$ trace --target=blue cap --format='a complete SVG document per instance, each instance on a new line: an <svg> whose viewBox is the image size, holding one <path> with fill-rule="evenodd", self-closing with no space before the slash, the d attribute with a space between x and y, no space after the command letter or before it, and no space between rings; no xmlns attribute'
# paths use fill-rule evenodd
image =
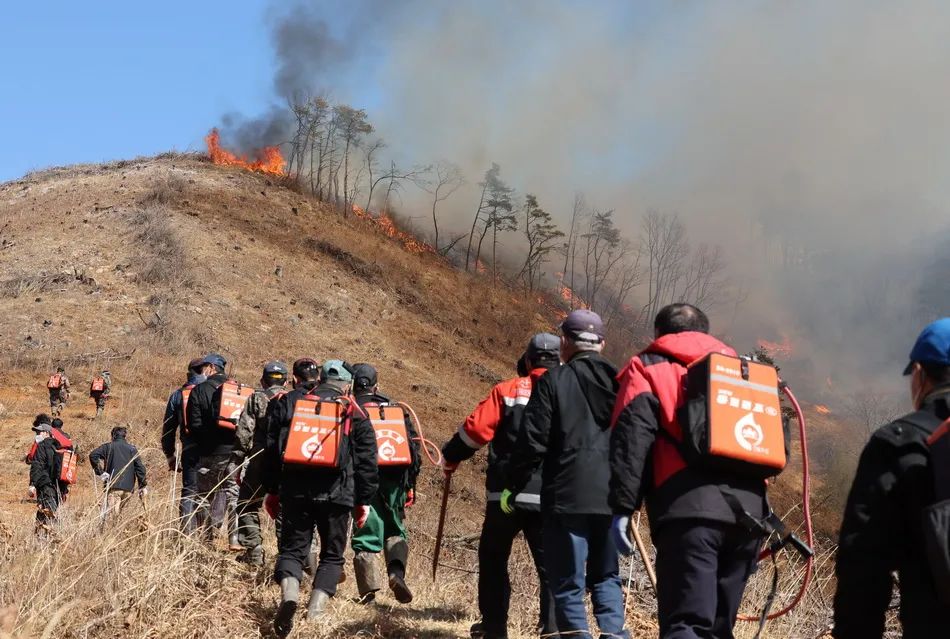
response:
<svg viewBox="0 0 950 639"><path fill-rule="evenodd" d="M930 364L950 367L950 317L936 320L923 329L916 341L910 353L910 362L904 371L904 375L910 375L914 363Z"/></svg>
<svg viewBox="0 0 950 639"><path fill-rule="evenodd" d="M204 363L213 365L217 368L222 370L226 368L227 362L225 358L219 354L213 352L206 355L204 359Z"/></svg>
<svg viewBox="0 0 950 639"><path fill-rule="evenodd" d="M604 329L602 320L598 314L588 309L577 309L570 312L562 323L561 328L562 332L573 339L594 343L600 343L604 338Z"/></svg>
<svg viewBox="0 0 950 639"><path fill-rule="evenodd" d="M330 380L344 382L352 382L353 378L352 374L344 361L340 360L327 360L323 365L321 371L321 380L324 381Z"/></svg>
<svg viewBox="0 0 950 639"><path fill-rule="evenodd" d="M275 361L270 361L265 364L263 370L263 376L280 376L287 377L288 373L288 368L282 361L274 360Z"/></svg>

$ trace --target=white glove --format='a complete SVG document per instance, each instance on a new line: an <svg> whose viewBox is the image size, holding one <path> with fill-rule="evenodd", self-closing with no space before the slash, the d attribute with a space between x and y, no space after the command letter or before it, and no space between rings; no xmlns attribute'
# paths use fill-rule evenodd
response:
<svg viewBox="0 0 950 639"><path fill-rule="evenodd" d="M110 478L110 474L106 472L104 472L99 475L99 480L103 483L104 483L108 482Z"/></svg>
<svg viewBox="0 0 950 639"><path fill-rule="evenodd" d="M28 494L30 499L34 499L36 497L37 493L35 486L30 485L28 490Z"/></svg>
<svg viewBox="0 0 950 639"><path fill-rule="evenodd" d="M139 497L143 499L148 496L148 491L147 487L143 487L139 489Z"/></svg>

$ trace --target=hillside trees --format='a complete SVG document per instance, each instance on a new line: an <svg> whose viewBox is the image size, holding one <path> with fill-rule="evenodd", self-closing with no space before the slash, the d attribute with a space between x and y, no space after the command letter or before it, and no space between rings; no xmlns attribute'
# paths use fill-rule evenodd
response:
<svg viewBox="0 0 950 639"><path fill-rule="evenodd" d="M543 274L543 268L549 254L556 249L555 241L565 235L556 226L551 215L540 207L536 196L528 194L522 207L522 212L524 216L524 228L527 244L524 264L519 274L529 294L540 287Z"/></svg>
<svg viewBox="0 0 950 639"><path fill-rule="evenodd" d="M434 175L432 180L423 184L423 188L433 196L431 211L434 237L433 246L436 251L444 254L440 244L437 208L439 203L449 199L464 183L464 178L460 168L456 165L445 161L439 161L432 170ZM444 251L448 253L464 236L464 234L459 236L447 245Z"/></svg>

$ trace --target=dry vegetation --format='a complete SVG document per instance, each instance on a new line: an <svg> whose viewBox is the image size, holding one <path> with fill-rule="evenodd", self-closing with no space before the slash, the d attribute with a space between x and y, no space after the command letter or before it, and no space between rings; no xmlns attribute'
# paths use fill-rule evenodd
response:
<svg viewBox="0 0 950 639"><path fill-rule="evenodd" d="M179 383L183 365L191 356L215 348L233 359L233 374L248 382L256 380L261 362L274 357L333 356L377 363L385 391L414 405L430 438L441 443L493 382L510 374L521 345L531 332L551 327L552 318L514 292L457 270L436 254L412 255L361 220L348 220L264 176L214 167L194 157L169 154L152 159L55 169L0 186L4 271L0 289L0 427L8 434L0 445L0 637L268 637L278 592L265 573L254 573L234 561L222 548L205 548L174 532L170 477L157 446L159 422L167 393ZM462 467L455 484L439 581L433 585L428 576L440 483L440 473L427 467L420 479L418 504L410 513L413 554L409 575L418 597L410 607L399 607L386 595L370 608L352 604L353 580L343 585L327 619L295 636L421 638L461 637L475 619L476 538L481 522L483 457ZM123 520L100 530L99 499L88 465L64 510L52 545L32 537L33 506L24 500L27 468L19 461L30 439L29 419L46 407L45 375L59 362L64 362L77 389L65 415L66 429L86 452L106 439L110 426L126 422L149 467L151 493L147 510L131 502ZM803 607L768 630L771 637L812 637L826 622L831 589L828 548L819 559L819 576ZM532 637L537 588L526 547L518 543L513 559L512 637ZM628 612L631 628L648 635L655 633L655 603L637 559L622 567L631 584ZM112 369L116 395L103 422L95 422L83 391L94 370ZM756 577L746 608L760 606L770 578L766 571ZM782 507L794 508L797 478L794 469L781 487ZM783 567L780 601L792 595L797 577L793 568ZM743 626L740 636L752 636L753 626Z"/></svg>

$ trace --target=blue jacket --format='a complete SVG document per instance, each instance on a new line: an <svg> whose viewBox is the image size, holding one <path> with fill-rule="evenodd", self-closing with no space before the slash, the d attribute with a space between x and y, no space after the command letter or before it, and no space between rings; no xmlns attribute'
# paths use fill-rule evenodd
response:
<svg viewBox="0 0 950 639"><path fill-rule="evenodd" d="M184 448L191 443L184 433L183 424L181 423L183 394L182 390L185 386L201 384L207 378L203 375L190 375L186 384L172 393L168 399L164 415L161 438L161 446L166 457L173 457L175 453L175 433L178 432Z"/></svg>

